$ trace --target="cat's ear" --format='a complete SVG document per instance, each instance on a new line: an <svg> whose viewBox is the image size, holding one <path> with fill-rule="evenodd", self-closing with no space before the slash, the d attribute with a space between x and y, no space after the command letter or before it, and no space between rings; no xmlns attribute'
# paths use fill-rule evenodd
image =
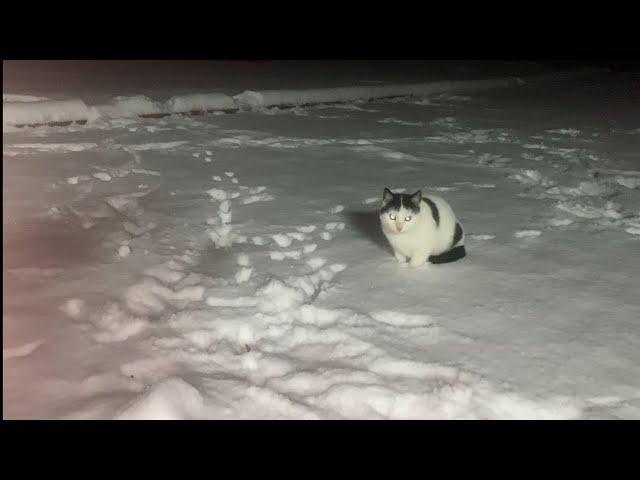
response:
<svg viewBox="0 0 640 480"><path fill-rule="evenodd" d="M419 208L422 198L422 194L420 190L419 190L410 197L410 201L414 206Z"/></svg>
<svg viewBox="0 0 640 480"><path fill-rule="evenodd" d="M383 204L385 204L392 200L393 198L393 193L387 188L385 188L383 194Z"/></svg>

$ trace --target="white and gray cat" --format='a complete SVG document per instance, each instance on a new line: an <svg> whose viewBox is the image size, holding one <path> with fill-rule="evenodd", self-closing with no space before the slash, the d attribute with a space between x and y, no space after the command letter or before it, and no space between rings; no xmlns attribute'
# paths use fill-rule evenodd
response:
<svg viewBox="0 0 640 480"><path fill-rule="evenodd" d="M380 219L383 232L392 247L397 260L403 265L408 261L410 267L419 267L428 261L435 264L452 262L464 257L466 253L464 245L464 233L461 225L456 218L451 207L444 199L434 196L423 196L421 191L411 194L394 193L385 187L380 215Z"/></svg>

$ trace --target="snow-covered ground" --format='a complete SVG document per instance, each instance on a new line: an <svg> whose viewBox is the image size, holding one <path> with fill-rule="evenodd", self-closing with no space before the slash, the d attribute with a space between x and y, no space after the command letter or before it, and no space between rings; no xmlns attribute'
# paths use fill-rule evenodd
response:
<svg viewBox="0 0 640 480"><path fill-rule="evenodd" d="M174 116L157 119L99 119L86 125L17 129L3 135L3 418L225 418L381 419L386 418L640 418L640 130L638 78L612 73L579 79L550 81L479 92L247 112L226 115ZM400 269L379 229L377 211L384 187L432 193L447 198L465 227L468 257L457 263ZM6 90L4 94L108 102L108 98L56 94L44 89ZM218 90L228 94L276 86L265 75ZM150 91L124 92L115 89L107 93L152 95ZM195 92L177 89L159 97Z"/></svg>

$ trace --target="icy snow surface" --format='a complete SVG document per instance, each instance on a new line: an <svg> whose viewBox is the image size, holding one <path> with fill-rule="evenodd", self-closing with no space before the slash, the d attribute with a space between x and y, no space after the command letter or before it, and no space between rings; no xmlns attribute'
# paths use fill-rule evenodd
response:
<svg viewBox="0 0 640 480"><path fill-rule="evenodd" d="M3 238L3 418L197 419L212 418L381 419L640 418L640 206L637 104L625 97L631 79L613 74L590 79L511 86L461 96L441 91L425 97L303 107L270 115L260 110L227 115L175 116L160 118L102 118L89 124L19 130L4 134ZM436 193L449 201L465 227L467 257L457 263L400 269L380 231L377 214L383 188ZM130 94L100 108L130 110L156 108L146 92ZM36 97L45 92L6 92Z"/></svg>

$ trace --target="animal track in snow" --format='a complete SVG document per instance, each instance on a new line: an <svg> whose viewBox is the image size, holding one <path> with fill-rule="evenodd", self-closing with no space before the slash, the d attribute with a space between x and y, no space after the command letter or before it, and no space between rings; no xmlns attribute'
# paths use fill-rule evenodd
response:
<svg viewBox="0 0 640 480"><path fill-rule="evenodd" d="M317 257L311 259L306 262L312 269L316 270L324 266L327 262L327 260L323 258Z"/></svg>
<svg viewBox="0 0 640 480"><path fill-rule="evenodd" d="M416 122L406 121L394 118L389 117L381 120L378 120L377 123L392 124L394 124L406 126L422 126L425 124L422 122Z"/></svg>
<svg viewBox="0 0 640 480"><path fill-rule="evenodd" d="M478 165L484 165L494 167L504 167L511 161L501 155L492 154L490 153L486 153L478 156Z"/></svg>
<svg viewBox="0 0 640 480"><path fill-rule="evenodd" d="M574 138L578 136L580 134L580 130L572 128L564 128L560 129L546 130L546 132L551 133L555 133L563 135L566 135Z"/></svg>
<svg viewBox="0 0 640 480"><path fill-rule="evenodd" d="M331 231L338 230L342 230L345 228L345 224L342 222L330 222L325 225L325 229Z"/></svg>
<svg viewBox="0 0 640 480"><path fill-rule="evenodd" d="M104 172L97 172L99 173L94 173L93 176L94 177L105 182L111 181L113 179L112 178L108 173Z"/></svg>
<svg viewBox="0 0 640 480"><path fill-rule="evenodd" d="M273 200L275 197L269 194L261 194L257 195L253 195L248 197L243 198L240 202L244 205L245 205L258 202L265 202Z"/></svg>
<svg viewBox="0 0 640 480"><path fill-rule="evenodd" d="M246 254L241 254L237 256L237 261L238 265L242 266L247 267L250 265L250 261L248 255Z"/></svg>
<svg viewBox="0 0 640 480"><path fill-rule="evenodd" d="M557 227L560 226L565 226L569 225L573 223L573 220L564 218L554 218L549 221L550 225Z"/></svg>
<svg viewBox="0 0 640 480"><path fill-rule="evenodd" d="M235 274L235 278L237 283L239 284L247 282L250 278L252 274L253 270L253 268L243 268Z"/></svg>
<svg viewBox="0 0 640 480"><path fill-rule="evenodd" d="M513 235L517 238L536 237L541 235L541 231L537 230L520 230L522 231L518 231Z"/></svg>
<svg viewBox="0 0 640 480"><path fill-rule="evenodd" d="M315 251L317 247L317 244L308 244L303 247L303 251L306 255Z"/></svg>
<svg viewBox="0 0 640 480"><path fill-rule="evenodd" d="M286 235L295 240L299 241L303 241L306 239L306 235L304 233L298 232L290 232L286 234Z"/></svg>
<svg viewBox="0 0 640 480"><path fill-rule="evenodd" d="M278 246L282 247L286 247L290 246L292 242L291 238L283 234L275 234L277 235L272 235L273 240L277 243Z"/></svg>
<svg viewBox="0 0 640 480"><path fill-rule="evenodd" d="M298 250L292 251L275 251L269 252L271 260L283 261L286 258L294 259L295 260L300 260L302 252Z"/></svg>

